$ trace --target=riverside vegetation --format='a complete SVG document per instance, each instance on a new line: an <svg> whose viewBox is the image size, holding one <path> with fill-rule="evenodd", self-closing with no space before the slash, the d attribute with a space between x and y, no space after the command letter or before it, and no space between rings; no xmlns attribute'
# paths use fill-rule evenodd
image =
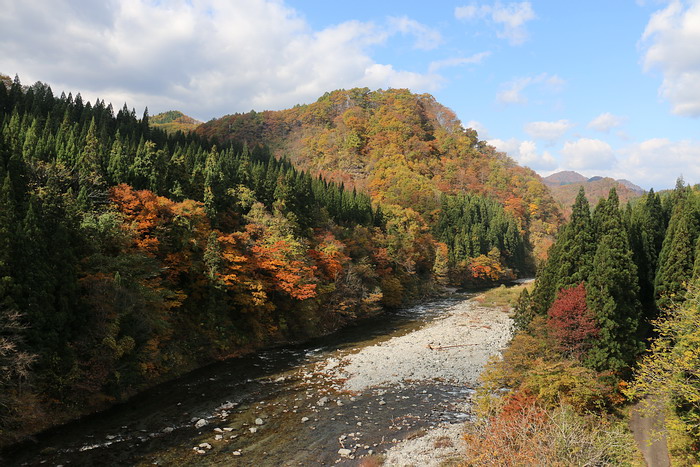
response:
<svg viewBox="0 0 700 467"><path fill-rule="evenodd" d="M652 192L621 209L615 190L591 212L582 192L574 203L570 222L559 230L561 212L538 176L487 145L430 96L402 90L372 91L365 89L329 92L314 103L283 111L232 115L197 126L194 131L161 130L125 106L117 112L103 101L85 104L79 94L56 97L43 82L27 86L3 76L0 99L0 442L9 443L48 426L108 406L152 385L208 363L262 347L327 333L348 323L432 294L446 286L494 284L539 269L533 292L523 292L515 307L516 334L502 357L487 368L479 398L480 417L467 434L466 465L476 465L500 458L523 464L618 463L635 462L629 436L619 420L627 397L655 396L664 399L673 459L687 463L698 462L698 310L700 194L682 183L663 197ZM651 352L636 365L651 335Z"/></svg>
<svg viewBox="0 0 700 467"><path fill-rule="evenodd" d="M102 101L84 102L79 94L57 96L41 81L29 87L3 76L0 91L0 438L4 443L124 399L145 388L208 363L273 344L294 341L329 332L349 322L427 296L447 284L493 283L533 269L532 245L549 242L559 220L557 208L536 175L479 141L475 132L463 129L453 114L430 98L399 90L371 93L366 90L341 91L322 97L317 103L292 110L302 118L294 127L309 134L303 147L275 156L264 138L208 133L215 122L198 127L196 132L167 132L151 126L147 110L140 119L126 105L118 111ZM296 159L330 138L329 131L346 142L337 156L339 166L351 160L371 161L375 169L369 194L361 184ZM323 146L324 157L331 158L331 146ZM428 177L435 170L443 176Z"/></svg>
<svg viewBox="0 0 700 467"><path fill-rule="evenodd" d="M699 350L700 308L699 295L700 275L700 191L679 181L675 189L661 197L652 190L636 202L621 209L614 188L607 199L601 200L592 213L582 189L573 205L570 222L562 228L531 291L523 290L515 305L516 332L502 359L492 362L483 374L479 400L481 421L467 428L467 465L493 465L493 458L504 459L503 465L592 465L641 463L625 425L627 401L641 400L642 412L662 411L672 465L696 465L700 460L700 354ZM665 433L655 433L646 442Z"/></svg>

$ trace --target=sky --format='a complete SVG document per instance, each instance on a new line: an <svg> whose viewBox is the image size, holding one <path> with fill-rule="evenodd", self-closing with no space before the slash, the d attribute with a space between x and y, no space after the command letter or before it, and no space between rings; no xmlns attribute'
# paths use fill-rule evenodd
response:
<svg viewBox="0 0 700 467"><path fill-rule="evenodd" d="M700 0L550 0L521 2L468 0L416 2L401 1L253 0L0 0L0 73L19 76L23 84L47 82L55 92L80 92L84 99L102 98L120 109L125 102L139 114L147 107L151 115L174 108L203 121L238 112L276 110L313 102L329 90L365 87L372 89L407 88L417 93L429 93L456 113L464 126L478 130L479 137L544 176L560 170L628 179L648 190L671 188L680 175L690 184L700 183Z"/></svg>

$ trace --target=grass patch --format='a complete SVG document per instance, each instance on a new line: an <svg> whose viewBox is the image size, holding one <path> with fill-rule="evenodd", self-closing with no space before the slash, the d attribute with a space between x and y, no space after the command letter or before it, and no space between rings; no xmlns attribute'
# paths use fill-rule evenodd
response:
<svg viewBox="0 0 700 467"><path fill-rule="evenodd" d="M491 289L475 298L481 305L489 307L498 307L504 309L504 311L514 306L523 289L527 288L529 293L534 283L525 284L508 287L504 285Z"/></svg>

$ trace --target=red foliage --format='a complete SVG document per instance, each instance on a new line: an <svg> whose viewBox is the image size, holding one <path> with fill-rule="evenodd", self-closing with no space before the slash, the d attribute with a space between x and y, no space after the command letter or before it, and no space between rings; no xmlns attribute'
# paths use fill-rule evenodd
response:
<svg viewBox="0 0 700 467"><path fill-rule="evenodd" d="M554 339L558 350L580 359L590 347L593 339L597 337L600 330L594 314L587 307L585 286L583 282L576 287L566 288L559 291L555 300L548 312L548 322L549 336Z"/></svg>

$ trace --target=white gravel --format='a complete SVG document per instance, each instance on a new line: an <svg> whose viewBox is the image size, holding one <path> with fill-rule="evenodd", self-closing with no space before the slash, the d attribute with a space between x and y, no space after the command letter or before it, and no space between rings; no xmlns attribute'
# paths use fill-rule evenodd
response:
<svg viewBox="0 0 700 467"><path fill-rule="evenodd" d="M321 370L329 376L343 380L344 389L359 392L378 386L398 385L403 386L410 382L439 381L474 387L485 363L507 345L511 335L512 322L507 313L497 309L482 307L472 299L457 304L446 311L445 316L437 319L418 330L363 349L356 353L345 356L340 362L335 359L327 359Z"/></svg>
<svg viewBox="0 0 700 467"><path fill-rule="evenodd" d="M460 454L465 451L465 443L462 436L464 429L463 424L451 424L433 429L422 437L403 441L386 451L384 465L388 467L413 467L417 466L426 467L438 467L451 458L459 459Z"/></svg>

